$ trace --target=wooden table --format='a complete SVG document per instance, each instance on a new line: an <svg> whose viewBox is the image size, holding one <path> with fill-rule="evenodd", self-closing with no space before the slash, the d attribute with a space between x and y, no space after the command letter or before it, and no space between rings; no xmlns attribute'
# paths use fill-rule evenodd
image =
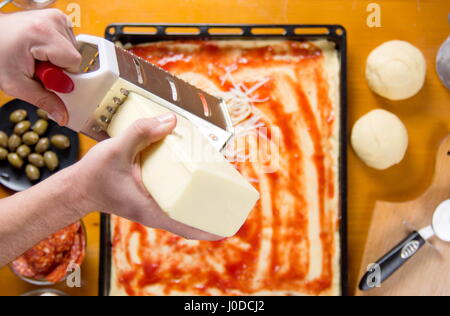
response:
<svg viewBox="0 0 450 316"><path fill-rule="evenodd" d="M366 168L349 147L349 255L351 288L355 287L368 227L375 200L405 201L418 196L430 184L436 150L439 143L450 131L450 93L440 83L435 72L435 57L439 46L449 34L448 15L450 11L450 2L443 0L380 0L376 1L348 0L244 0L135 0L131 1L111 0L58 0L55 6L69 14L77 3L81 9L81 26L74 29L76 33L87 33L102 36L107 25L114 22L191 23L335 23L344 25L348 31L349 59L348 89L349 93L349 117L351 125L359 117L372 109L380 107L396 113L405 123L410 133L410 145L406 158L401 164L386 171L377 171ZM428 64L427 80L424 89L415 97L407 101L389 102L374 95L368 88L364 77L365 61L370 51L382 42L394 39L401 39L409 41L421 49L425 54ZM85 219L88 230L89 244L86 261L82 270L84 281L81 289L61 289L73 295L97 295L99 231L99 214L92 214ZM0 271L0 295L20 295L33 288L16 278L7 267ZM381 28L371 28L367 26L367 5L373 1L381 5ZM81 155L85 154L94 143L81 136ZM5 103L9 98L0 93L0 104ZM0 198L11 193L0 188ZM10 4L4 11L11 12L15 8Z"/></svg>

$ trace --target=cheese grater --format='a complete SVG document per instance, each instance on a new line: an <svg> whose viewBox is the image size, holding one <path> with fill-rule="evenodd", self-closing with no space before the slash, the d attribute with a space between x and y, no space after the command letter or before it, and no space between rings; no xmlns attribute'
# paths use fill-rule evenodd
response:
<svg viewBox="0 0 450 316"><path fill-rule="evenodd" d="M221 100L193 86L160 68L102 38L86 35L77 36L78 48L82 56L80 71L76 74L68 73L57 67L47 62L38 62L36 66L36 75L46 88L56 93L65 102L69 115L68 127L76 132L80 132L100 142L109 137L105 132L108 125L118 108L127 98L130 92L136 93L168 109L185 118L197 127L200 131L213 145L219 151L223 149L233 135L233 125L226 104Z"/></svg>

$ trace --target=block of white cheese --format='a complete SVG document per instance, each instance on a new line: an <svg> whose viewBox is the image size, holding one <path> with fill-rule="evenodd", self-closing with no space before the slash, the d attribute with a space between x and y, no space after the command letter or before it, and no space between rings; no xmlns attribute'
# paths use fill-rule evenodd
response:
<svg viewBox="0 0 450 316"><path fill-rule="evenodd" d="M173 219L195 228L217 235L225 237L233 236L241 227L259 198L259 193L190 122L177 114L177 126L173 133L160 142L152 145L141 153L141 164L143 184L161 208ZM112 120L107 130L108 134L113 137L121 134L138 119L154 117L171 111L135 93L130 93L129 97L119 108Z"/></svg>

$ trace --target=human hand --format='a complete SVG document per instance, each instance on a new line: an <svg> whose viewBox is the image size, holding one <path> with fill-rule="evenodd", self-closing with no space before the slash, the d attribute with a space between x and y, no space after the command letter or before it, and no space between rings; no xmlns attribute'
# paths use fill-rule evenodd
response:
<svg viewBox="0 0 450 316"><path fill-rule="evenodd" d="M172 219L160 208L145 188L142 181L139 154L144 149L171 133L176 124L176 115L168 114L156 118L139 120L120 136L103 141L96 146L79 162L70 168L77 168L71 171L75 176L74 190L79 190L80 203L77 207L80 211L85 213L79 214L83 216L90 211L100 210L123 217L153 228L158 228L166 230L189 239L206 240L218 240L223 238L199 230L183 224Z"/></svg>
<svg viewBox="0 0 450 316"><path fill-rule="evenodd" d="M0 14L0 25L2 44L0 48L0 89L11 96L19 98L33 104L46 111L61 125L66 125L68 121L68 113L62 100L55 94L47 90L38 82L34 80L35 66L35 60L47 61L70 72L77 72L81 62L81 56L76 48L76 41L66 16L61 11L54 9L27 11L11 14Z"/></svg>

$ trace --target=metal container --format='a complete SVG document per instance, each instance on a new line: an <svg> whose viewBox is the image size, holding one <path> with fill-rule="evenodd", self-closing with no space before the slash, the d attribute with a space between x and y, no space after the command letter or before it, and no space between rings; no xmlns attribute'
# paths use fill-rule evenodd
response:
<svg viewBox="0 0 450 316"><path fill-rule="evenodd" d="M39 290L34 290L26 293L20 296L53 296L58 297L69 296L69 295L61 291L53 289L37 289Z"/></svg>

